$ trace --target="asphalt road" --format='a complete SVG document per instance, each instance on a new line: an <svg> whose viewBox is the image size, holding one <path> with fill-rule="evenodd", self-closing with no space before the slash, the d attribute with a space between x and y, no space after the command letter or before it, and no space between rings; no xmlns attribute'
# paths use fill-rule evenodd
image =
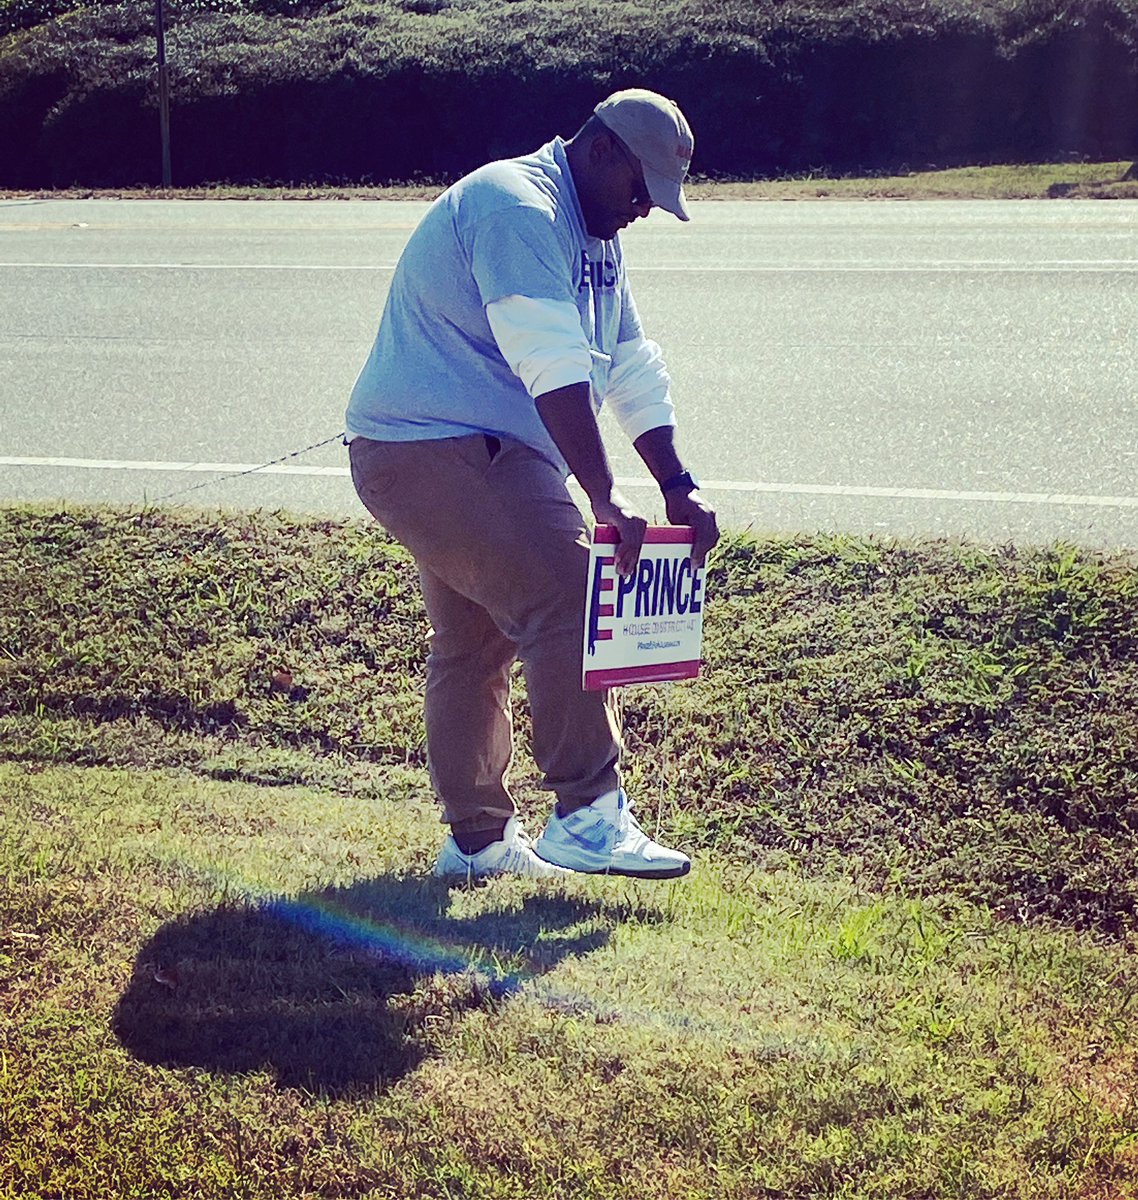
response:
<svg viewBox="0 0 1138 1200"><path fill-rule="evenodd" d="M1138 204L1130 202L704 203L686 226L659 212L624 235L644 326L664 347L674 383L683 451L728 525L764 532L832 530L902 536L972 537L991 543L1069 540L1088 545L1138 547L1138 424L1133 343L1138 321ZM380 202L91 201L0 202L0 500L151 501L225 507L261 506L358 515L341 447L334 442L287 461L284 472L220 478L335 436L350 386L371 342L393 265L424 204ZM651 516L660 504L632 450L606 426L615 469Z"/></svg>

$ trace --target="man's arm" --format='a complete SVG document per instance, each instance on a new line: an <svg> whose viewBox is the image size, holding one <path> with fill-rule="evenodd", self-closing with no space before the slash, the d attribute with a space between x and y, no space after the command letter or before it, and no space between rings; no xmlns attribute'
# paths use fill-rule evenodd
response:
<svg viewBox="0 0 1138 1200"><path fill-rule="evenodd" d="M614 526L620 539L614 554L616 571L621 575L630 575L636 568L647 523L628 503L616 488L593 410L588 382L568 385L538 396L535 402L540 416L572 473L589 498L597 522Z"/></svg>
<svg viewBox="0 0 1138 1200"><path fill-rule="evenodd" d="M693 566L703 566L706 555L718 541L719 533L715 512L703 499L698 491L681 485L664 492L666 517L672 525L689 525L694 531L692 554ZM685 470L674 448L674 427L669 425L648 430L634 440L633 445L659 485Z"/></svg>

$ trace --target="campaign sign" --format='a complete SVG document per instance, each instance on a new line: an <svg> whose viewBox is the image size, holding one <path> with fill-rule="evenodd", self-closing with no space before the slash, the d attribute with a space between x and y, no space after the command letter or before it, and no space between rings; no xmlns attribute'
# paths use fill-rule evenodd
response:
<svg viewBox="0 0 1138 1200"><path fill-rule="evenodd" d="M689 527L648 527L636 571L623 579L615 572L613 550L619 539L615 528L603 524L596 528L591 549L584 629L583 689L596 690L629 684L691 678L699 675L706 568L693 569L690 556L693 532Z"/></svg>

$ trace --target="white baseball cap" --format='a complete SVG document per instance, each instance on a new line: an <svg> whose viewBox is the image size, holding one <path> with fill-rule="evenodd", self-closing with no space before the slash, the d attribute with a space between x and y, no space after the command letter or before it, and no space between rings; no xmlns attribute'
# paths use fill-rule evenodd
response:
<svg viewBox="0 0 1138 1200"><path fill-rule="evenodd" d="M646 89L632 88L614 93L595 107L594 113L610 131L619 137L640 162L652 203L686 221L690 219L682 186L693 154L694 139L688 123L677 105L662 95Z"/></svg>

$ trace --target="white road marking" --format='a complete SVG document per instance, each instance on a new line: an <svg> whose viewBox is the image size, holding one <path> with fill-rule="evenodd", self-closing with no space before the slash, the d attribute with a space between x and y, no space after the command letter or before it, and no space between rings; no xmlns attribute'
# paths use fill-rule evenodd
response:
<svg viewBox="0 0 1138 1200"><path fill-rule="evenodd" d="M708 492L802 495L933 501L1138 509L1138 497L1034 492L1002 492L902 487L857 486L725 480L704 480L700 487ZM263 466L253 463L146 461L49 457L0 456L0 467L24 467L89 470L169 472L226 476L251 473L288 476L347 478L350 473L347 467L276 464ZM615 481L621 488L655 488L654 481L641 477L620 477Z"/></svg>
<svg viewBox="0 0 1138 1200"><path fill-rule="evenodd" d="M632 274L663 273L816 274L855 273L896 274L1009 274L1014 275L1056 273L1138 273L1138 259L1109 260L1059 260L1025 264L1021 261L1009 262L954 263L936 262L899 265L888 263L844 264L733 265L713 264L648 264L629 267ZM54 262L0 262L0 269L27 268L37 269L235 271L386 272L395 270L395 264L374 264L180 263L150 262L125 263L107 262Z"/></svg>
<svg viewBox="0 0 1138 1200"><path fill-rule="evenodd" d="M146 262L125 263L111 262L0 262L0 269L21 268L99 269L104 270L163 270L242 271L265 270L296 271L393 271L395 264L346 264L341 266L329 264L278 264L272 263L250 264L226 263L180 263Z"/></svg>
<svg viewBox="0 0 1138 1200"><path fill-rule="evenodd" d="M349 468L277 464L261 466L254 463L194 462L86 459L63 457L36 457L0 456L0 466L19 466L72 469L199 473L226 475L250 473L309 476L349 476Z"/></svg>
<svg viewBox="0 0 1138 1200"><path fill-rule="evenodd" d="M701 482L701 489L708 491L730 491L851 497L934 500L960 502L1002 503L1119 508L1138 508L1138 497L1029 492L1002 492L919 488L829 485L794 483L786 484L708 480ZM629 486L633 482L625 480L620 485Z"/></svg>

